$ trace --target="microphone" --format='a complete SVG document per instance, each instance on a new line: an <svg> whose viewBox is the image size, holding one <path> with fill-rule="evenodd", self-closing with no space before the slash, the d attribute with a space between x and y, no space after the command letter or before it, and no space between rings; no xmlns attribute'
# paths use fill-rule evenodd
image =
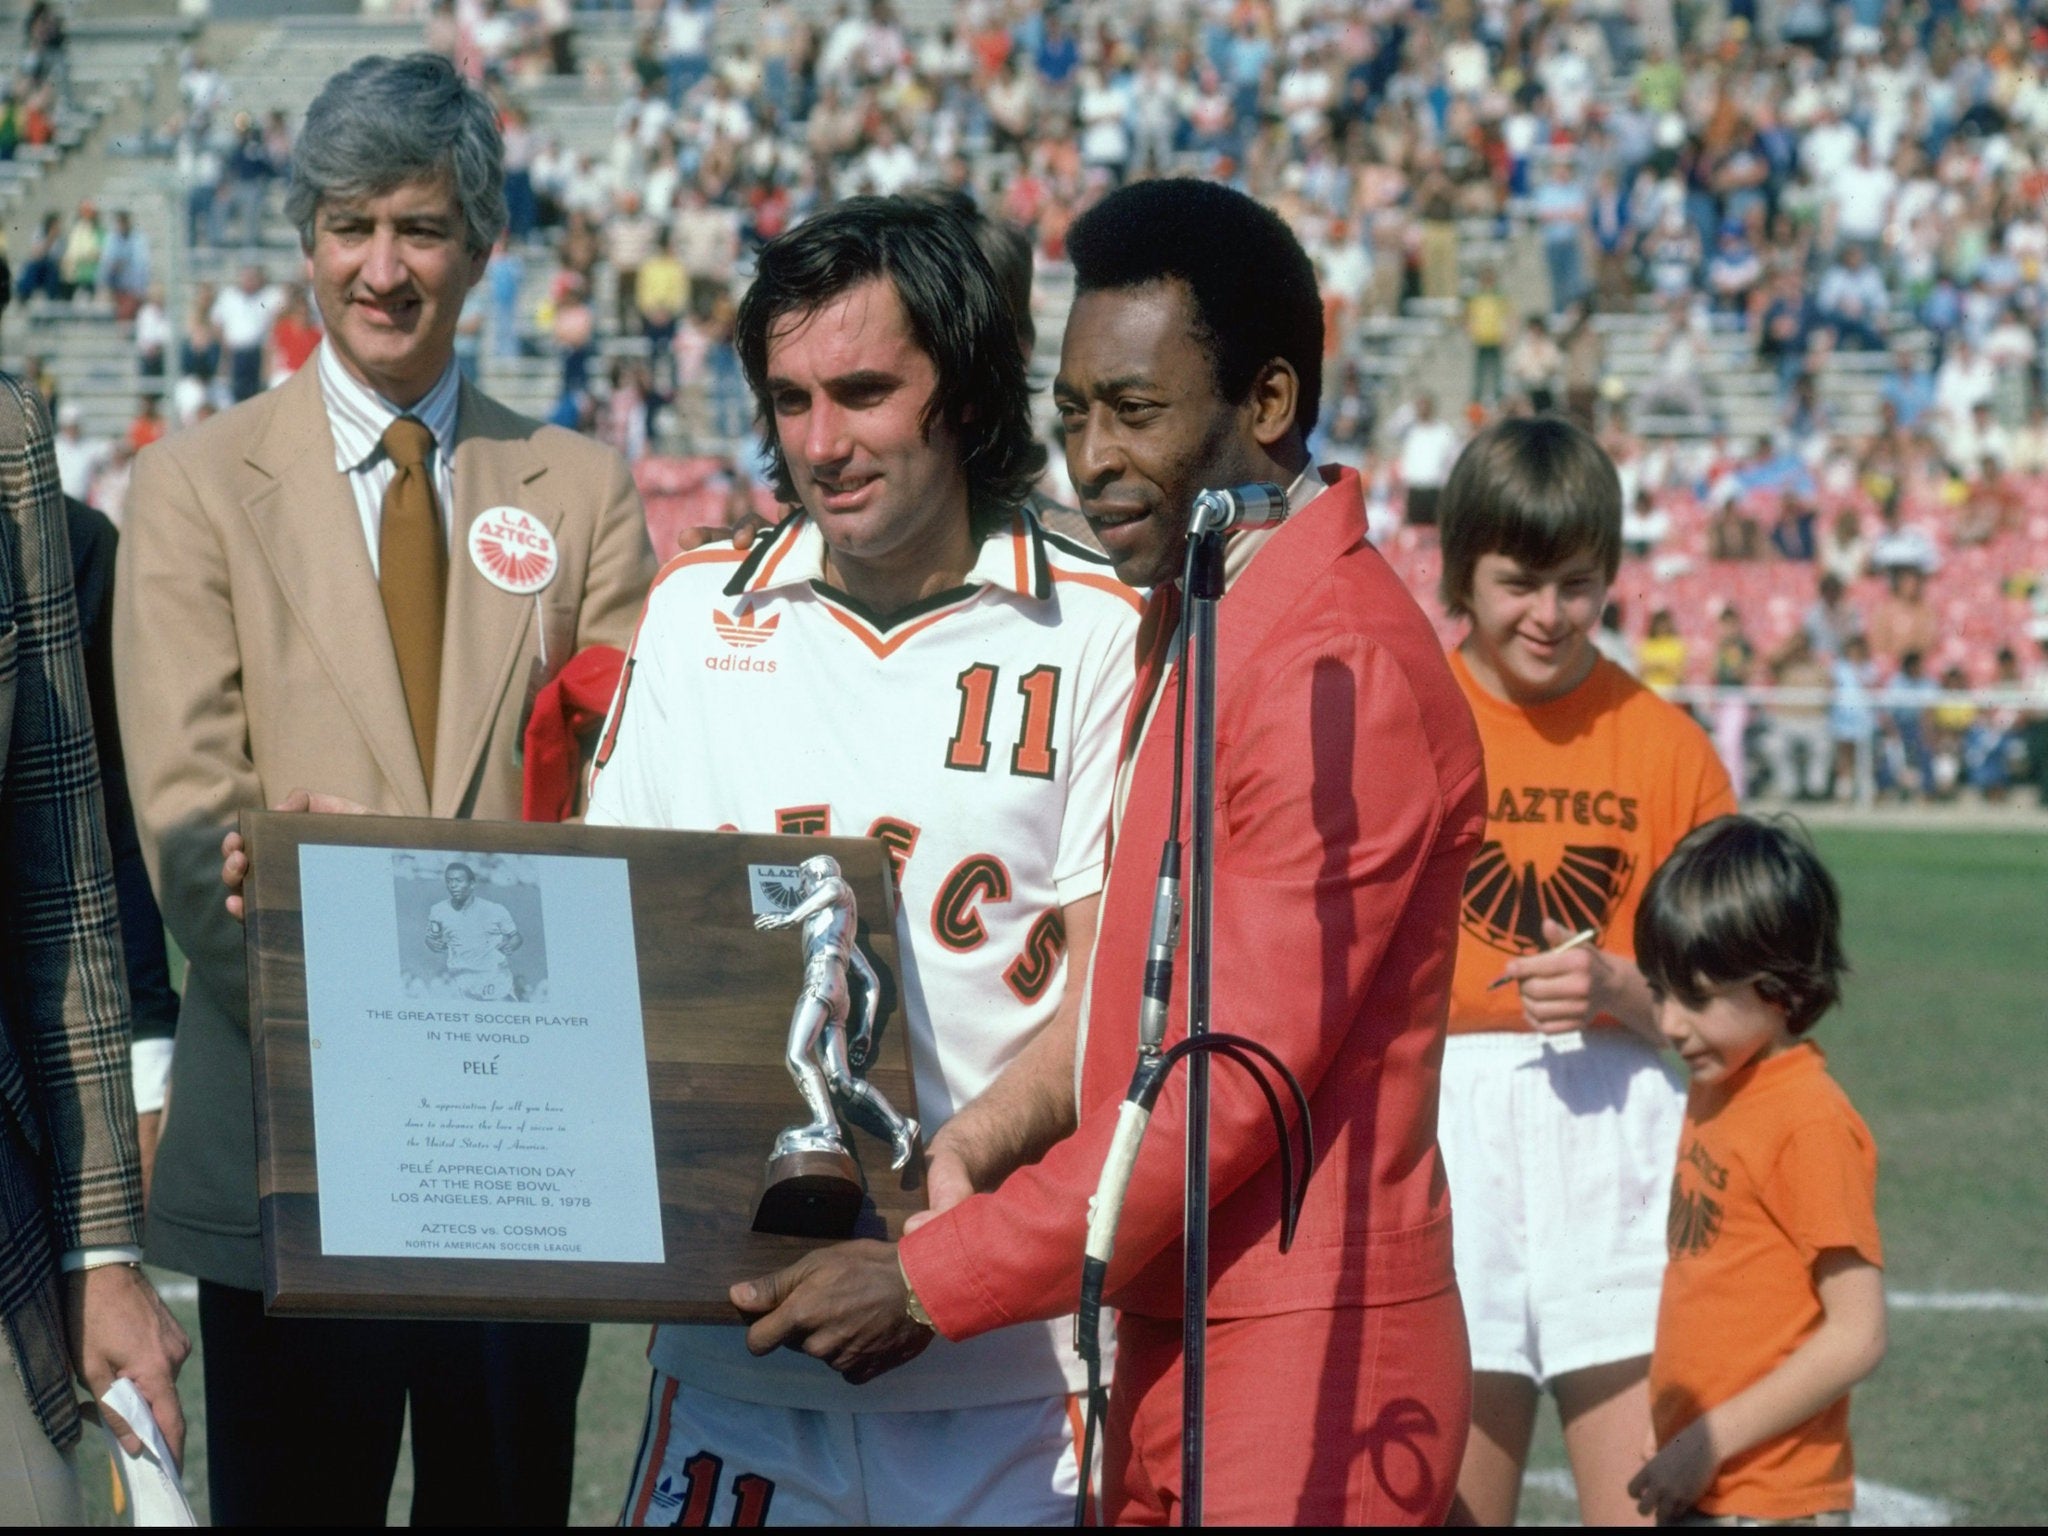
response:
<svg viewBox="0 0 2048 1536"><path fill-rule="evenodd" d="M1143 981L1140 1020L1140 1049L1148 1056L1156 1055L1163 1044L1172 989L1174 956L1178 946L1181 911L1180 878L1181 846L1177 833L1169 838L1162 853Z"/></svg>
<svg viewBox="0 0 2048 1536"><path fill-rule="evenodd" d="M1289 513L1287 493L1281 486L1269 483L1255 483L1235 487L1203 490L1195 497L1189 531L1191 538L1208 533L1271 526L1283 521Z"/></svg>

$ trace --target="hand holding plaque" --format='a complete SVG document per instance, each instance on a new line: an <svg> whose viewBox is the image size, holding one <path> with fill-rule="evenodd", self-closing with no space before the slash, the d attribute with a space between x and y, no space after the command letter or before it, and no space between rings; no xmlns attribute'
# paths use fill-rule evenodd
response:
<svg viewBox="0 0 2048 1536"><path fill-rule="evenodd" d="M787 1128L775 1139L753 1225L756 1231L811 1237L851 1237L865 1195L860 1171L841 1134L838 1109L863 1110L885 1127L893 1149L892 1171L903 1170L915 1153L921 1130L915 1120L899 1113L879 1090L859 1076L872 1047L880 981L858 947L858 903L835 858L819 854L801 863L798 904L788 912L764 914L755 920L757 930L801 927L805 954L804 981L790 1022L785 1059L788 1070L812 1116L808 1123ZM848 1023L855 1013L848 972L860 983L857 1031L849 1038Z"/></svg>

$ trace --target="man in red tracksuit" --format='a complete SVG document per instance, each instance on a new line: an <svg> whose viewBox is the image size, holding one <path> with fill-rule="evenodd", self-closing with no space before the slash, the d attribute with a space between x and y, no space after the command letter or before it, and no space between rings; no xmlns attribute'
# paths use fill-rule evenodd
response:
<svg viewBox="0 0 2048 1536"><path fill-rule="evenodd" d="M1159 180L1122 189L1079 219L1068 237L1078 285L1054 391L1080 505L1126 583L1152 587L1117 803L1119 818L1079 1039L1042 1035L933 1142L929 1215L900 1244L849 1242L733 1290L757 1351L792 1343L862 1381L921 1350L933 1326L953 1339L1074 1309L1088 1207L1136 1056L1140 987L1173 762L1170 647L1188 517L1197 490L1266 480L1287 487L1292 514L1279 528L1232 534L1219 625L1214 1028L1257 1036L1289 1063L1312 1102L1317 1169L1291 1253L1280 1255L1277 1147L1265 1100L1237 1069L1219 1064L1214 1080L1205 1517L1214 1523L1439 1523L1449 1506L1466 1436L1471 1378L1435 1130L1439 1070L1463 876L1483 831L1484 781L1478 736L1429 623L1366 537L1358 476L1312 466L1304 445L1318 406L1323 318L1311 266L1284 223L1249 199L1210 183ZM1174 1521L1179 1505L1184 1095L1179 1074L1161 1098L1125 1205L1107 1298L1121 1313L1102 1482L1105 1518L1130 1524Z"/></svg>

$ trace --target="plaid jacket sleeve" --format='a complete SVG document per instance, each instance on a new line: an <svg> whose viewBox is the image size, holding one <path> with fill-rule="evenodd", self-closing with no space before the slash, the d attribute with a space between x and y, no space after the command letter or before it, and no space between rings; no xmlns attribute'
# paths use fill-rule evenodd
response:
<svg viewBox="0 0 2048 1536"><path fill-rule="evenodd" d="M7 1033L0 1045L0 1097L39 1158L57 1250L136 1243L139 1229L140 1181L129 1073L130 1019L116 906L62 503L47 415L38 395L0 374L0 755L0 1007Z"/></svg>

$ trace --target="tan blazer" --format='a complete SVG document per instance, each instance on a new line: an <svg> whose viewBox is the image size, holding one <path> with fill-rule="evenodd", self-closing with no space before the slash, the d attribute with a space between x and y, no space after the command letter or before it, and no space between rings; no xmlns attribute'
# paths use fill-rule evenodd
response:
<svg viewBox="0 0 2048 1536"><path fill-rule="evenodd" d="M353 495L339 471L317 371L309 365L276 389L143 451L136 462L118 568L115 632L121 726L140 836L169 928L191 961L147 1231L151 1259L224 1285L261 1287L242 929L222 909L220 841L243 808L269 806L297 787L339 794L388 814L518 820L521 805L519 747L544 632L550 672L583 645L627 643L654 572L642 508L625 463L608 447L516 415L465 384L461 394L453 456L455 511L437 740L437 783L424 783L376 580ZM490 584L467 555L466 531L480 512L508 504L534 515L554 532L561 569L539 598L513 596Z"/></svg>

